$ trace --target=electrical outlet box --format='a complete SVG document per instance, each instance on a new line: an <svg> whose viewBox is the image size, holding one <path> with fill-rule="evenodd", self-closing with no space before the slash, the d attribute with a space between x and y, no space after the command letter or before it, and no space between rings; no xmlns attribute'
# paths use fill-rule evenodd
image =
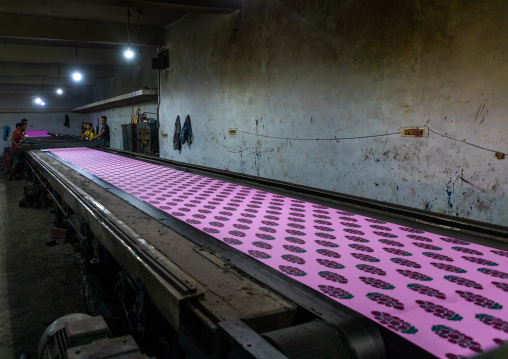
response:
<svg viewBox="0 0 508 359"><path fill-rule="evenodd" d="M429 133L429 129L427 125L423 127L402 127L401 130L402 137L423 137L427 138Z"/></svg>
<svg viewBox="0 0 508 359"><path fill-rule="evenodd" d="M237 130L234 128L230 128L229 131L229 135L235 135L237 134Z"/></svg>

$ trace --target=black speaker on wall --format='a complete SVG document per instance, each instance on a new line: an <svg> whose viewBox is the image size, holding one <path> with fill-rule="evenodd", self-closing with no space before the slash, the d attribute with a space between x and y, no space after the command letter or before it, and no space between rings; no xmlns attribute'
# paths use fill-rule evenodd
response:
<svg viewBox="0 0 508 359"><path fill-rule="evenodd" d="M169 67L169 50L167 49L158 53L158 57L156 58L152 58L152 69L156 69L161 70L170 68Z"/></svg>

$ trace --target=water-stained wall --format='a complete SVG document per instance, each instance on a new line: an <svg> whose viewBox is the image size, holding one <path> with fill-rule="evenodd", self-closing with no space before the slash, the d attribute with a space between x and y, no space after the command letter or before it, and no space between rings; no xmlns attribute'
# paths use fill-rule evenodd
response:
<svg viewBox="0 0 508 359"><path fill-rule="evenodd" d="M166 158L291 182L452 215L504 225L508 207L507 160L497 159L493 151L508 152L506 121L508 110L508 24L506 17L508 2L501 0L471 1L412 1L338 0L334 1L286 0L244 0L241 11L232 15L191 14L167 29L167 46L170 51L170 69L161 72L161 134L161 155ZM172 136L176 115L190 115L194 132L194 142L190 148L185 145L181 153L173 150ZM400 137L400 126L430 126L429 138ZM237 128L237 135L228 135L228 128Z"/></svg>

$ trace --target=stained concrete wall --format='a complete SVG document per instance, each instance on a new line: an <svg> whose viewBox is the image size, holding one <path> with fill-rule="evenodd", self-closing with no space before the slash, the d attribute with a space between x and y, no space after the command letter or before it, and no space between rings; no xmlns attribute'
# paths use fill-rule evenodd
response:
<svg viewBox="0 0 508 359"><path fill-rule="evenodd" d="M508 24L506 17L508 2L501 0L468 1L348 0L324 1L296 0L244 0L241 12L231 15L190 15L166 30L171 68L162 72L161 107L161 132L170 134L161 138L161 156L176 160L292 182L422 209L504 225L508 206L507 161L496 159L493 152L469 146L466 142L501 152L508 152L506 127L508 87ZM191 148L185 147L181 154L172 149L171 136L176 115L183 117L191 115L195 139ZM369 138L365 136L394 133L407 125L429 126L431 130L457 138L458 142L431 132L427 139L406 138L396 135ZM303 138L342 139L337 141L295 140ZM241 131L235 136L228 135L229 127Z"/></svg>
<svg viewBox="0 0 508 359"><path fill-rule="evenodd" d="M69 112L49 113L0 113L0 145L1 153L3 153L3 147L11 147L11 137L12 133L6 141L3 140L3 130L5 126L9 126L14 132L16 123L18 123L25 117L28 121L28 130L47 130L51 133L55 133L75 135L79 135L82 122L89 122L90 116L83 114L77 114ZM66 113L69 115L69 128L64 126L65 118Z"/></svg>

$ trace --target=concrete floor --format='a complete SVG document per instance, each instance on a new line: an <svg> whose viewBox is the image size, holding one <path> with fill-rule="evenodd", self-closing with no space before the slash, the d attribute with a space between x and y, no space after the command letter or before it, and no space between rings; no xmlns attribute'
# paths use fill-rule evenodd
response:
<svg viewBox="0 0 508 359"><path fill-rule="evenodd" d="M23 187L31 184L24 180L8 181L2 165L0 176L0 359L19 358L22 353L28 353L32 359L36 357L38 342L45 328L53 321L63 315L80 311L80 296L78 284L78 263L79 255L70 244L59 241L53 246L45 245L50 239L50 231L53 226L53 215L49 209L20 208L17 203L23 192Z"/></svg>

